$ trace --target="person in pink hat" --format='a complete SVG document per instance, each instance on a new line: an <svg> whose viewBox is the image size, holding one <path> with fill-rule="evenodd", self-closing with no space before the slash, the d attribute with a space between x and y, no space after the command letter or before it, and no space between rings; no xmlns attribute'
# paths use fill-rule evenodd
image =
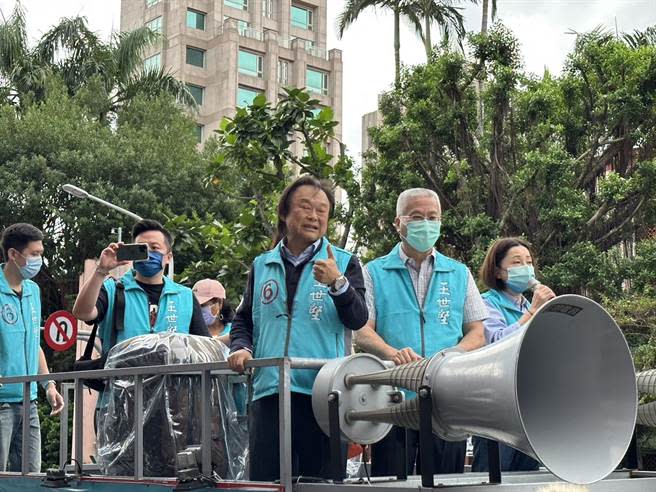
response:
<svg viewBox="0 0 656 492"><path fill-rule="evenodd" d="M204 320L212 337L216 337L226 345L230 345L230 333L232 314L232 310L226 301L226 292L224 286L216 280L212 279L204 279L199 281L193 286L192 290L198 301L201 307Z"/></svg>

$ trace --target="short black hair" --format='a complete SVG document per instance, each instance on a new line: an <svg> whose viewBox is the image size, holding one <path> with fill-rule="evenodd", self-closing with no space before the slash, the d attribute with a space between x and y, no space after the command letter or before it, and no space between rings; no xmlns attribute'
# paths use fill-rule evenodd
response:
<svg viewBox="0 0 656 492"><path fill-rule="evenodd" d="M132 232L132 237L134 241L138 236L145 232L150 231L158 231L163 234L168 247L170 250L173 242L171 234L169 232L162 224L155 220L149 219L142 219L136 223L133 227Z"/></svg>
<svg viewBox="0 0 656 492"><path fill-rule="evenodd" d="M3 255L6 261L8 258L8 250L12 248L18 250L19 252L24 250L30 242L43 240L43 234L39 229L32 225L27 223L17 223L7 227L3 232L0 242Z"/></svg>

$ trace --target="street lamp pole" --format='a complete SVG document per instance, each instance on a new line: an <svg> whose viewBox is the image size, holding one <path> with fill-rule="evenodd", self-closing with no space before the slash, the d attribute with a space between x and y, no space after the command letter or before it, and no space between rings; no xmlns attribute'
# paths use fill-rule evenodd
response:
<svg viewBox="0 0 656 492"><path fill-rule="evenodd" d="M128 210L93 195L89 193L85 190L71 184L62 184L62 190L71 195L77 198L84 199L90 199L102 205L112 209L129 217L137 221L142 220L142 217ZM174 270L173 258L171 258L168 275L172 278ZM122 242L122 227L118 227L116 231L118 235L118 242ZM114 232L115 228L111 230Z"/></svg>
<svg viewBox="0 0 656 492"><path fill-rule="evenodd" d="M64 191L78 198L87 198L97 202L105 206L115 210L136 220L142 220L142 217L134 213L116 205L95 196L80 188L70 184L65 184L61 187Z"/></svg>

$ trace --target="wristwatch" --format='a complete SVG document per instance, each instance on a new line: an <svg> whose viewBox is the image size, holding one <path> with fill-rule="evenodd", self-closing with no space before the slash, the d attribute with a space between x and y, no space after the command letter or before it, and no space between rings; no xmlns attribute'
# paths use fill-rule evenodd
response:
<svg viewBox="0 0 656 492"><path fill-rule="evenodd" d="M344 286L347 282L347 278L343 275L341 275L334 281L330 288L334 292L336 292L343 288Z"/></svg>
<svg viewBox="0 0 656 492"><path fill-rule="evenodd" d="M56 381L54 380L48 380L44 381L41 381L40 383L43 388L43 389L47 389L50 383L56 385Z"/></svg>

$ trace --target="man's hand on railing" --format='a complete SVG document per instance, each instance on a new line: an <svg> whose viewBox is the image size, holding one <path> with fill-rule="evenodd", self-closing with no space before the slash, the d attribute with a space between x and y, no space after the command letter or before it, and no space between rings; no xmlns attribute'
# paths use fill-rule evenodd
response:
<svg viewBox="0 0 656 492"><path fill-rule="evenodd" d="M51 383L48 387L46 391L46 396L49 403L52 409L50 416L55 416L61 413L63 409L64 405L64 401L62 396L57 390L55 384Z"/></svg>
<svg viewBox="0 0 656 492"><path fill-rule="evenodd" d="M245 373L245 363L253 358L252 354L249 350L243 349L239 349L229 355L228 360L229 367L233 370L241 374Z"/></svg>

